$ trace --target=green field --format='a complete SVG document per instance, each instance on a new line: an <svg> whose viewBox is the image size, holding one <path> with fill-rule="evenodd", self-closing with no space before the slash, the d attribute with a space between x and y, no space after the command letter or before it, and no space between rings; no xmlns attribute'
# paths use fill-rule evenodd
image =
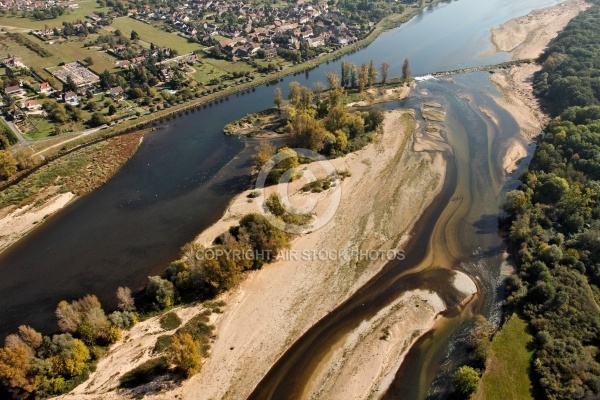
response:
<svg viewBox="0 0 600 400"><path fill-rule="evenodd" d="M201 49L201 45L194 43L189 43L185 38L180 36L175 33L170 33L163 30L158 26L153 25L127 17L121 17L113 20L111 26L104 29L110 30L119 29L124 35L128 37L133 29L140 35L140 42L147 42L145 47L149 47L151 42L160 47L169 47L177 50L180 55L188 53Z"/></svg>
<svg viewBox="0 0 600 400"><path fill-rule="evenodd" d="M533 337L527 332L527 324L515 314L511 316L498 333L494 336L486 366L477 394L473 396L474 399L489 400L533 400L532 393L532 384L529 377L529 370L532 359L533 352L530 348Z"/></svg>
<svg viewBox="0 0 600 400"><path fill-rule="evenodd" d="M119 70L115 65L116 59L107 53L83 48L84 41L88 41L93 39L94 35L90 35L82 41L71 41L63 43L50 45L45 43L33 36L27 35L30 40L34 41L53 55L50 57L43 57L10 39L4 34L0 34L0 56L5 58L8 54L15 55L19 55L25 64L36 69L45 79L50 76L44 72L44 68L57 66L60 62L83 61L88 55L93 59L94 63L91 67L93 71L100 73L107 69L112 72Z"/></svg>
<svg viewBox="0 0 600 400"><path fill-rule="evenodd" d="M71 61L83 61L84 58L90 56L94 62L94 64L90 66L90 69L98 73L102 73L105 69L111 72L115 72L119 70L115 64L117 59L108 53L83 47L84 43L93 39L95 35L91 35L86 38L79 40L46 46L49 50L58 56L62 60L66 62Z"/></svg>
<svg viewBox="0 0 600 400"><path fill-rule="evenodd" d="M62 25L62 22L72 22L78 20L86 20L85 16L93 12L106 12L110 10L108 7L99 7L95 0L78 0L79 7L78 9L70 10L58 18L46 20L36 20L28 18L22 18L20 14L13 17L8 15L0 18L0 25L8 26L25 29L40 29L45 27L46 25L52 27Z"/></svg>

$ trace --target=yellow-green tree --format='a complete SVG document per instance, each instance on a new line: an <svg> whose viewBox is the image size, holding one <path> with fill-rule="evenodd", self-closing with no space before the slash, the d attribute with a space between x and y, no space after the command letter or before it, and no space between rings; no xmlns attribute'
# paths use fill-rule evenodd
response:
<svg viewBox="0 0 600 400"><path fill-rule="evenodd" d="M176 334L172 337L172 341L167 353L169 360L173 364L188 377L189 377L200 371L202 364L202 357L200 353L200 342L196 340L188 333Z"/></svg>
<svg viewBox="0 0 600 400"><path fill-rule="evenodd" d="M0 181L3 181L11 179L15 175L18 170L17 165L17 161L10 151L6 150L0 150Z"/></svg>
<svg viewBox="0 0 600 400"><path fill-rule="evenodd" d="M49 358L55 373L68 377L80 375L85 369L90 358L90 353L88 349L82 341L78 339L74 339L70 334L53 335L50 351L52 355Z"/></svg>
<svg viewBox="0 0 600 400"><path fill-rule="evenodd" d="M39 378L35 371L34 364L35 359L33 351L28 345L21 341L16 341L0 349L0 383L11 391L16 398L25 398L30 393L36 390L39 383Z"/></svg>

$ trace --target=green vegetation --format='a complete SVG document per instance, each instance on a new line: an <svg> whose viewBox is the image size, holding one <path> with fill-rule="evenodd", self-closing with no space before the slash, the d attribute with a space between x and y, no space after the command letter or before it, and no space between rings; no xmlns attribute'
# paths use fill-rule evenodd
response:
<svg viewBox="0 0 600 400"><path fill-rule="evenodd" d="M18 139L17 138L9 127L5 124L3 120L0 123L0 150L5 150L9 147L17 143Z"/></svg>
<svg viewBox="0 0 600 400"><path fill-rule="evenodd" d="M169 363L167 357L163 356L158 358L148 360L137 367L126 373L119 379L120 386L124 388L131 388L150 382L156 377L164 374L168 371Z"/></svg>
<svg viewBox="0 0 600 400"><path fill-rule="evenodd" d="M533 354L532 346L533 338L529 333L526 322L514 313L503 326L501 331L494 336L490 349L486 369L482 377L480 388L476 398L494 400L517 399L523 400L532 399L532 383L530 377L530 371Z"/></svg>
<svg viewBox="0 0 600 400"><path fill-rule="evenodd" d="M72 192L79 196L85 194L107 181L124 162L132 156L139 145L139 140L148 130L114 138L94 144L60 158L42 166L36 171L19 182L4 189L0 193L0 208L10 205L21 205L26 204L36 199L43 199L44 195L52 196L56 192ZM20 169L25 169L27 165L28 156L18 155L17 160Z"/></svg>
<svg viewBox="0 0 600 400"><path fill-rule="evenodd" d="M181 325L182 321L181 320L176 313L172 312L169 312L161 316L160 320L160 324L161 328L168 331L168 330L172 330L177 328Z"/></svg>
<svg viewBox="0 0 600 400"><path fill-rule="evenodd" d="M469 399L472 393L473 393L477 390L479 383L479 372L471 367L467 366L461 366L458 370L452 377L452 385L456 394L457 393L462 399Z"/></svg>
<svg viewBox="0 0 600 400"><path fill-rule="evenodd" d="M24 46L30 50L33 51L42 57L49 57L53 54L42 46L37 42L35 42L23 34L21 33L7 33L7 36L16 42Z"/></svg>
<svg viewBox="0 0 600 400"><path fill-rule="evenodd" d="M596 28L600 22L600 6L594 6L571 21L553 42L545 53L540 57L543 67L541 71L536 73L534 83L535 93L541 97L547 99L553 107L554 114L559 114L571 106L579 106L583 107L598 104L600 100L600 31Z"/></svg>
<svg viewBox="0 0 600 400"><path fill-rule="evenodd" d="M596 5L572 20L542 57L544 64L542 72L536 76L535 84L537 92L551 101L556 116L545 129L546 135L541 141L527 170L521 175L522 187L509 193L503 206L508 215L508 239L520 271L507 279L507 308L518 311L527 322L534 337L532 371L533 383L543 399L567 399L591 397L600 393L600 364L597 360L600 330L600 309L598 305L600 278L600 259L598 251L600 244L600 140L600 116L598 76L599 68L600 36L595 28L600 21L600 6ZM513 361L515 368L521 364Z"/></svg>
<svg viewBox="0 0 600 400"><path fill-rule="evenodd" d="M153 349L153 354L157 354L162 352L164 351L171 345L172 341L172 335L162 335L157 338L157 340Z"/></svg>
<svg viewBox="0 0 600 400"><path fill-rule="evenodd" d="M68 391L87 378L94 362L105 352L102 348L120 339L122 329L131 327L137 320L136 315L129 311L116 311L107 316L95 296L87 295L83 298L70 302L62 301L57 305L56 313L59 328L64 333L56 334L51 337L44 337L29 326L20 326L18 333L9 335L5 340L5 346L0 349L0 384L10 392L14 398L43 398Z"/></svg>
<svg viewBox="0 0 600 400"><path fill-rule="evenodd" d="M80 0L76 2L80 7L70 10L65 10L62 15L55 16L56 18L40 20L36 20L33 15L24 17L22 13L14 15L6 15L0 16L0 25L9 26L26 29L42 29L46 26L60 26L63 22L67 22L77 20L85 20L86 15L93 13L109 12L109 8L105 7L100 7L98 3L94 0Z"/></svg>
<svg viewBox="0 0 600 400"><path fill-rule="evenodd" d="M182 37L175 33L170 33L163 29L158 25L149 24L129 17L120 17L113 20L110 27L128 34L133 30L137 33L142 43L145 47L149 48L151 43L161 47L168 47L176 50L180 54L186 54L201 49L200 45L196 43L190 43L186 38Z"/></svg>

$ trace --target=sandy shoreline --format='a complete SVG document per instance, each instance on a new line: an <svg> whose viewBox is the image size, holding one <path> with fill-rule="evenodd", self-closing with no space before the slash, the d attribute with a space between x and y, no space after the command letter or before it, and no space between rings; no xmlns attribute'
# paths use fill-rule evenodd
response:
<svg viewBox="0 0 600 400"><path fill-rule="evenodd" d="M507 72L495 72L489 77L502 94L494 99L504 109L511 114L521 129L521 139L515 138L509 147L504 157L502 167L509 174L516 169L518 164L527 154L527 145L540 134L549 120L540 103L533 93L533 74L541 69L540 65L532 63L513 67ZM512 51L514 59L527 58L536 58L541 55L548 45L569 22L574 17L592 5L582 0L568 0L555 6L533 11L528 15L512 19L492 31L492 41L497 51Z"/></svg>
<svg viewBox="0 0 600 400"><path fill-rule="evenodd" d="M504 24L500 27L492 30L492 41L497 51L513 52L513 59L538 58L550 42L567 24L571 19L592 5L583 0L568 0L557 5L533 11L528 15L512 19Z"/></svg>
<svg viewBox="0 0 600 400"><path fill-rule="evenodd" d="M22 237L41 224L48 217L70 204L76 197L74 193L68 192L54 195L38 206L37 203L26 205L20 208L8 207L0 211L0 252L7 248Z"/></svg>

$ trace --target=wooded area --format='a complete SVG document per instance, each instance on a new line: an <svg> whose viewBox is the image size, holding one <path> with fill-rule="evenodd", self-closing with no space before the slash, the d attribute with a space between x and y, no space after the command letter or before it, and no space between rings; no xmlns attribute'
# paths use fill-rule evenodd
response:
<svg viewBox="0 0 600 400"><path fill-rule="evenodd" d="M523 184L519 189L508 193L504 207L509 216L508 239L519 268L519 273L507 279L507 308L515 310L526 319L535 338L533 363L531 372L537 397L549 399L566 399L587 398L600 393L600 364L597 360L600 328L600 316L598 302L600 298L600 182L600 50L600 7L596 5L572 20L541 58L543 69L535 76L535 92L551 104L555 118L550 122L530 164L521 177Z"/></svg>

